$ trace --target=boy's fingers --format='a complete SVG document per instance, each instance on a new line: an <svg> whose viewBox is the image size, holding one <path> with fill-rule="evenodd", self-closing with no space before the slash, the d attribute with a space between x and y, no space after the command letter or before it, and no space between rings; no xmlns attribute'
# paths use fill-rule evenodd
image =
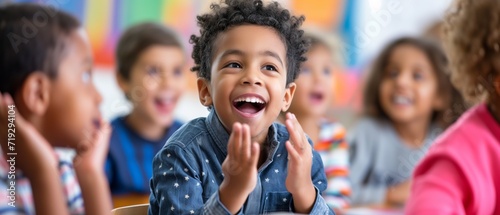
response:
<svg viewBox="0 0 500 215"><path fill-rule="evenodd" d="M241 128L241 124L237 122L233 124L233 130L231 134L232 138L229 142L228 145L230 145L231 149L227 151L231 156L233 159L237 157L237 154L240 146L241 140L241 132L242 134Z"/></svg>
<svg viewBox="0 0 500 215"><path fill-rule="evenodd" d="M13 104L12 98L11 98L9 94L0 94L0 110L3 112L1 112L2 114L5 110L5 115L7 115L8 110L8 106Z"/></svg>
<svg viewBox="0 0 500 215"><path fill-rule="evenodd" d="M5 94L4 99L6 104L9 105L13 105L14 103L12 98L10 94Z"/></svg>
<svg viewBox="0 0 500 215"><path fill-rule="evenodd" d="M297 151L301 151L299 150L303 149L302 143L302 139L299 135L296 129L296 127L292 120L293 119L287 119L286 122L287 128L289 129L290 139L291 140L289 140L291 144L295 149Z"/></svg>
<svg viewBox="0 0 500 215"><path fill-rule="evenodd" d="M250 130L248 125L244 124L243 124L242 128L243 132L242 139L242 146L240 154L241 156L245 161L249 161L249 160L251 157L251 146L252 148L251 139Z"/></svg>
<svg viewBox="0 0 500 215"><path fill-rule="evenodd" d="M300 156L297 151L295 147L294 147L290 141L286 141L285 145L288 152L289 159L298 160L296 159L300 157Z"/></svg>
<svg viewBox="0 0 500 215"><path fill-rule="evenodd" d="M238 159L238 160L242 157L238 154L242 151L243 145L242 146L243 138L243 124L239 123L238 122L238 127L236 135L236 141L234 142L233 155L233 159Z"/></svg>
<svg viewBox="0 0 500 215"><path fill-rule="evenodd" d="M297 138L299 134L300 136L300 123L299 125L296 119L294 114L290 113L288 113L288 115L287 120L290 121L291 125L291 126L293 129L294 136L295 135L297 135Z"/></svg>
<svg viewBox="0 0 500 215"><path fill-rule="evenodd" d="M291 114L289 113L287 113L287 119L285 121L285 125L289 133L290 137L294 136L296 133L296 131L293 123L292 123L290 118Z"/></svg>
<svg viewBox="0 0 500 215"><path fill-rule="evenodd" d="M108 123L101 118L99 121L99 128L98 133L95 140L94 141L95 147L99 148L102 152L102 150L107 151L108 149L109 144L109 140L111 133L112 128L111 127Z"/></svg>
<svg viewBox="0 0 500 215"><path fill-rule="evenodd" d="M260 145L257 143L255 142L251 144L251 165L255 168L259 168L257 167L258 163L260 154Z"/></svg>
<svg viewBox="0 0 500 215"><path fill-rule="evenodd" d="M291 119L294 125L295 130L297 134L297 137L303 140L304 140L305 136L305 132L303 131L302 127L293 113L292 115L291 113L292 117Z"/></svg>
<svg viewBox="0 0 500 215"><path fill-rule="evenodd" d="M7 106L14 105L14 102L13 99L10 94L7 93L2 95L0 93L0 111L2 111L1 114L4 110L5 111L5 115L7 118L8 112L11 109ZM17 127L17 124L22 123L23 118L22 117L19 113L16 107L14 106L13 111L14 109L15 117L15 123Z"/></svg>
<svg viewBox="0 0 500 215"><path fill-rule="evenodd" d="M304 131L302 127L296 118L294 114L290 114L292 115L292 122L293 122L297 137L297 139L300 139L300 144L298 144L298 150L299 148L301 152L302 151L305 149L309 148L309 143Z"/></svg>

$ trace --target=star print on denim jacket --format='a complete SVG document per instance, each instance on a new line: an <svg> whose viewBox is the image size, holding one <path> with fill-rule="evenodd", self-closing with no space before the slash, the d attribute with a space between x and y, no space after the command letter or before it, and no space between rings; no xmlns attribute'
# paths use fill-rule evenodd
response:
<svg viewBox="0 0 500 215"><path fill-rule="evenodd" d="M151 189L149 214L215 214L231 214L220 201L218 189L224 178L221 166L227 155L227 146L229 135L223 126L213 108L208 117L195 119L185 125L175 132L155 157L153 161L153 176L149 183ZM248 197L238 214L262 214L278 212L293 212L293 197L286 189L285 182L287 175L287 151L284 144L289 138L288 130L282 125L274 123L269 128L266 144L268 154L267 159L259 169L257 183L255 188ZM321 159L318 153L313 150L313 163L311 171L311 177L316 190L316 197L311 214L334 214L320 194L327 188L327 180Z"/></svg>

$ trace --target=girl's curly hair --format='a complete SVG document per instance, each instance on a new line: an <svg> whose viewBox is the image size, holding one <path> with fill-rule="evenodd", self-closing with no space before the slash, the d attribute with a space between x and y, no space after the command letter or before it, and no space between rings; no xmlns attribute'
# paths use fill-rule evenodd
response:
<svg viewBox="0 0 500 215"><path fill-rule="evenodd" d="M309 44L303 36L303 30L299 29L305 18L304 16L297 17L290 14L288 10L281 7L279 3L273 2L266 5L260 0L225 0L220 4L211 4L212 13L204 14L197 17L197 22L200 29L200 36L192 35L190 38L190 43L194 44L192 55L195 65L191 70L197 72L197 76L210 80L211 76L211 64L214 47L214 43L219 34L233 27L247 24L251 24L270 27L276 31L285 45L286 49L287 79L287 85L295 80L299 73L300 64L306 60L305 55Z"/></svg>
<svg viewBox="0 0 500 215"><path fill-rule="evenodd" d="M496 0L457 0L455 4L448 12L445 22L444 31L445 39L444 45L451 62L452 78L453 84L459 89L467 100L474 102L485 100L491 100L494 95L494 85L493 80L495 76L500 75L498 68L495 68L495 61L499 61L500 51L500 1Z"/></svg>

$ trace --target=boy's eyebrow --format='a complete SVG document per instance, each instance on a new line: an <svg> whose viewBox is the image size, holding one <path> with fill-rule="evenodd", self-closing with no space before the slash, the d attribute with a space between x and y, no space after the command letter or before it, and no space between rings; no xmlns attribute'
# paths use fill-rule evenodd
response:
<svg viewBox="0 0 500 215"><path fill-rule="evenodd" d="M274 57L275 58L280 62L281 66L283 66L283 63L281 59L277 53L267 50L266 51L259 53L261 55Z"/></svg>
<svg viewBox="0 0 500 215"><path fill-rule="evenodd" d="M260 55L267 56L268 56L272 57L276 59L280 62L281 66L283 66L283 63L281 59L277 53L268 50L257 53ZM229 55L236 55L241 56L246 55L241 50L231 49L226 51L221 55L221 59L222 58Z"/></svg>

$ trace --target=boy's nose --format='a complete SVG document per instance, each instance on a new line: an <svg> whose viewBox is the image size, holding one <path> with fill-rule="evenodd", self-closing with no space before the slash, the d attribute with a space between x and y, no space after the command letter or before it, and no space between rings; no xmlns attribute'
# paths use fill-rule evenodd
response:
<svg viewBox="0 0 500 215"><path fill-rule="evenodd" d="M167 75L164 75L160 77L159 81L159 85L164 88L166 88L170 87L173 83L173 78L171 77L167 77Z"/></svg>
<svg viewBox="0 0 500 215"><path fill-rule="evenodd" d="M94 84L92 84L92 93L94 94L94 98L98 105L99 104L102 102L102 97L101 95L96 88Z"/></svg>
<svg viewBox="0 0 500 215"><path fill-rule="evenodd" d="M320 71L316 71L312 72L312 77L314 82L319 83L317 82L321 82L325 80L325 75L323 75L322 70L318 70Z"/></svg>
<svg viewBox="0 0 500 215"><path fill-rule="evenodd" d="M179 83L180 85L179 81L181 81L178 77L174 77L176 76L172 74L165 74L161 76L160 76L158 80L157 80L160 87L165 88L170 88L178 85Z"/></svg>
<svg viewBox="0 0 500 215"><path fill-rule="evenodd" d="M247 70L249 71L244 72L244 74L241 80L242 82L242 84L253 85L257 85L261 86L262 84L262 82L259 76L260 71L256 72L258 71Z"/></svg>

